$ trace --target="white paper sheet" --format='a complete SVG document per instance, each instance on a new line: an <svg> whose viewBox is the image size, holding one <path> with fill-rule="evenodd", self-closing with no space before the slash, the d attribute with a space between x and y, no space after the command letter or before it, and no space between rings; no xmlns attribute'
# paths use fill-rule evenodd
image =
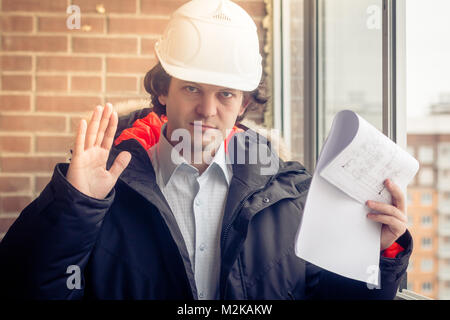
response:
<svg viewBox="0 0 450 320"><path fill-rule="evenodd" d="M371 210L364 205L367 200L372 200L390 203L391 199L389 192L383 188L383 181L387 178L392 179L403 191L417 172L419 165L415 159L362 118L352 111L344 110L336 115L329 135L322 148L308 194L303 214L302 222L297 233L295 251L297 256L318 266L340 275L374 285L378 285L381 224L369 220L366 215Z"/></svg>

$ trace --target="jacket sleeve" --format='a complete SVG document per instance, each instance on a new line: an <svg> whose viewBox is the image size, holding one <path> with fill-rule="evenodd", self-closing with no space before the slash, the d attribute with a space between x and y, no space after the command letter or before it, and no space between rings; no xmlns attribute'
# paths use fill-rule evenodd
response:
<svg viewBox="0 0 450 320"><path fill-rule="evenodd" d="M40 195L23 210L0 243L0 279L1 297L17 299L81 299L83 295L84 282L83 271L86 265L102 224L103 219L113 201L115 194L114 187L106 198L101 200L90 197L80 192L69 183L65 178L69 163L60 163L55 166L52 178ZM74 287L78 274L82 288Z"/></svg>
<svg viewBox="0 0 450 320"><path fill-rule="evenodd" d="M380 257L380 279L378 287L371 286L363 282L350 279L333 273L308 263L306 267L306 296L310 299L328 299L338 300L342 299L363 300L379 299L386 300L391 300L395 298L401 280L407 269L410 256L412 252L413 242L412 238L408 230L396 241L405 249L394 258Z"/></svg>

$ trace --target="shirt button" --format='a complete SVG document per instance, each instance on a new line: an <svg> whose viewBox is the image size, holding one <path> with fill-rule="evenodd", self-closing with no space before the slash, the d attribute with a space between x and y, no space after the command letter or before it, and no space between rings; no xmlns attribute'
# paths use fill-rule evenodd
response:
<svg viewBox="0 0 450 320"><path fill-rule="evenodd" d="M199 248L201 250L199 251L204 251L206 249L206 245L203 243L202 243Z"/></svg>
<svg viewBox="0 0 450 320"><path fill-rule="evenodd" d="M202 292L199 293L199 298L204 298L204 293Z"/></svg>
<svg viewBox="0 0 450 320"><path fill-rule="evenodd" d="M264 203L269 203L270 201L271 200L267 197L263 198L263 200Z"/></svg>
<svg viewBox="0 0 450 320"><path fill-rule="evenodd" d="M201 201L198 199L196 199L194 203L195 203L196 206L200 206L201 205Z"/></svg>

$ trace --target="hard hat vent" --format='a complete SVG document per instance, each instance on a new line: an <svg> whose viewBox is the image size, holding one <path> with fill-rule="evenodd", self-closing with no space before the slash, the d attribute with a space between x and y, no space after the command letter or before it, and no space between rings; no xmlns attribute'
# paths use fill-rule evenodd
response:
<svg viewBox="0 0 450 320"><path fill-rule="evenodd" d="M231 18L230 18L222 12L220 12L216 13L213 17L214 19L227 21L231 21Z"/></svg>
<svg viewBox="0 0 450 320"><path fill-rule="evenodd" d="M231 4L225 0L221 0L219 6L216 11L213 15L213 18L217 20L226 21L231 21L231 18L225 13L226 11L227 5Z"/></svg>

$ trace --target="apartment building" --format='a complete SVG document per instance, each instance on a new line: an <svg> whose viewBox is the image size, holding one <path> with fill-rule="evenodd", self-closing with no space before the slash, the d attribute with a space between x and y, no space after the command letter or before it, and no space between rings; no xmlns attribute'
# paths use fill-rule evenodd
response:
<svg viewBox="0 0 450 320"><path fill-rule="evenodd" d="M409 227L415 241L414 251L411 260L411 264L408 271L408 289L436 299L450 299L450 126L450 114L444 112L443 104L432 106L432 113L428 116L409 119L408 124L408 150L420 163L420 170L408 188L408 209Z"/></svg>

